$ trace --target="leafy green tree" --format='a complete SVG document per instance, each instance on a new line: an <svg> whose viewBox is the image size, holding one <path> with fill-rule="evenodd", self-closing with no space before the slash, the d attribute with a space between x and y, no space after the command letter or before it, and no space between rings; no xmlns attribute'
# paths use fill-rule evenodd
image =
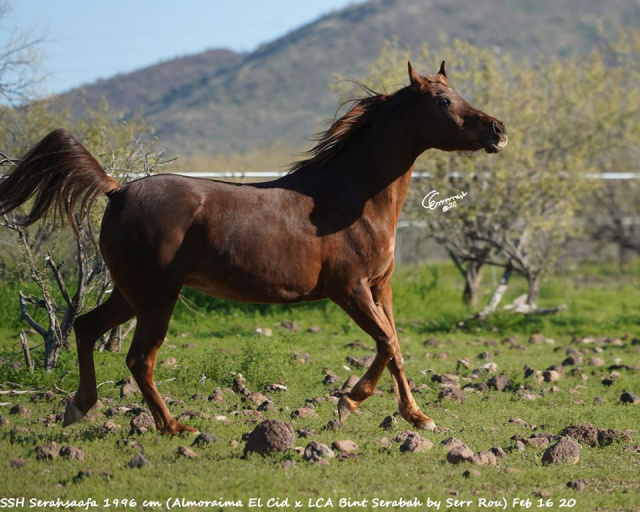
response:
<svg viewBox="0 0 640 512"><path fill-rule="evenodd" d="M513 60L507 53L479 48L460 40L435 52L425 46L414 61L434 63L446 55L451 83L470 102L506 122L510 137L509 146L498 156L432 153L419 160L416 167L430 174L426 188L413 187L414 196L407 201L405 213L427 223L430 236L443 246L465 278L465 295L471 303L477 292L482 265L505 267L507 279L511 272L521 273L528 281L528 292L519 311L536 311L540 281L552 271L568 242L579 230L576 214L593 193L599 182L588 178L611 167L621 136L608 128L623 129L630 138L635 131L629 127L639 118L629 96L638 97L632 76L625 76L627 66L611 65L602 52L594 52L587 57L561 58L545 56L533 63ZM366 81L389 89L405 80L399 72L408 58L407 52L391 42L384 50ZM422 204L426 194L437 190L439 199L465 194L453 208L425 210Z"/></svg>

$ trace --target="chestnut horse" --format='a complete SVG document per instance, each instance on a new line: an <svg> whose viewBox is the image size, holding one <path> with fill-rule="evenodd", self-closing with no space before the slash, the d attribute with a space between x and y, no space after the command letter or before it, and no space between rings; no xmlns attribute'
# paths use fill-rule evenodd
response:
<svg viewBox="0 0 640 512"><path fill-rule="evenodd" d="M409 63L409 85L392 94L373 94L358 100L318 138L307 159L294 164L289 174L274 181L243 185L164 174L120 184L106 174L105 170L69 132L59 129L46 136L0 184L0 214L8 213L35 195L32 209L22 222L31 224L53 207L57 217L65 215L78 235L74 211L84 215L97 195L104 194L109 198L100 229L100 248L115 287L106 302L75 320L80 379L78 391L65 410L64 427L81 420L98 399L93 355L96 340L111 329L137 316L137 326L126 360L161 433L194 432L194 428L180 423L171 415L152 380L157 353L163 341L181 288L185 286L225 299L258 303L290 303L328 298L340 306L375 341L378 351L372 364L350 393L342 395L337 408L341 422L372 394L386 366L391 372L400 415L416 428L434 429L435 422L420 411L410 391L394 323L391 282L397 222L409 187L414 160L427 149L500 152L508 141L503 123L471 106L448 86L444 62L436 76L420 76Z"/></svg>

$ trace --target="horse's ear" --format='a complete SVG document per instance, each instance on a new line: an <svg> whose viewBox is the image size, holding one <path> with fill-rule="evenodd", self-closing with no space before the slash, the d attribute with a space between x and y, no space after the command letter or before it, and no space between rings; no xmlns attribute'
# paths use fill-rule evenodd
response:
<svg viewBox="0 0 640 512"><path fill-rule="evenodd" d="M423 79L414 69L410 61L408 61L408 70L410 82L411 86L415 88L416 89L420 89L422 85L423 81Z"/></svg>
<svg viewBox="0 0 640 512"><path fill-rule="evenodd" d="M447 77L446 70L446 64L444 60L443 60L440 67L438 74L439 75L443 76L446 80Z"/></svg>

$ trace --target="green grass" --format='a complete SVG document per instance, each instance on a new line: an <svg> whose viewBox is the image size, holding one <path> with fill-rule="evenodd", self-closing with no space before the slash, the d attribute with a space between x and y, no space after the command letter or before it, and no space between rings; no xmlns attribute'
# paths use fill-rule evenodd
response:
<svg viewBox="0 0 640 512"><path fill-rule="evenodd" d="M8 414L10 406L0 406L0 414L9 419L9 426L0 427L0 497L24 497L28 498L77 500L93 498L103 510L106 499L136 499L135 509L144 509L143 500L243 500L244 507L211 507L207 510L248 510L249 498L262 498L264 511L270 498L289 499L289 506L273 506L267 510L294 510L294 501L302 501L302 510L333 500L328 510L394 510L393 506L374 508L373 499L442 500L441 510L495 510L499 508L479 508L478 499L498 500L505 496L511 511L513 498L531 499L531 510L638 510L639 437L605 447L582 446L580 461L575 465L542 466L542 449L526 448L524 452L511 451L494 466L449 465L441 441L451 436L460 438L476 451L498 446L509 449L514 435L527 437L533 432L508 422L516 416L553 435L572 423L590 422L598 428L637 429L640 424L640 406L621 405L619 398L624 389L640 395L639 371L624 370L609 388L600 383L618 357L626 365L640 365L640 349L631 340L640 337L640 265L620 272L612 268L595 266L572 269L545 282L540 299L541 307L567 303L570 309L556 315L532 318L502 313L485 322L466 320L470 313L460 302L461 281L449 264L398 269L394 279L395 313L408 376L428 388L414 394L418 403L446 432L423 434L435 444L431 451L404 455L396 442L388 449L380 448L381 437L391 438L412 427L401 419L391 432L378 428L382 419L396 410L389 376L385 373L378 387L384 394L369 398L338 432L323 429L335 415L335 405L327 400L316 405L317 418L290 420L291 411L305 404L306 398L325 397L330 389L321 382L328 367L344 379L363 370L343 368L346 356L360 357L370 352L344 345L359 340L372 347L374 343L338 308L328 302L283 308L230 305L194 294L187 296L202 312L196 315L180 304L158 359L156 378L162 395L175 401L169 406L175 417L189 410L200 415L183 421L219 438L219 443L195 449L198 458L191 461L177 456L177 446L193 442L191 437L128 434L130 417L122 414L111 419L122 427L118 433L105 435L100 430L107 409L141 402L141 395L121 400L116 382L128 374L123 354L95 353L96 372L103 409L93 409L85 422L63 430L58 423L48 427L40 419L63 411L61 390L74 391L78 380L75 351L64 351L57 369L49 375L37 368L33 375L12 363L23 360L11 318L0 332L0 383L17 382L23 390L50 389L58 394L54 402L31 402L30 395L0 396L0 402L23 403L32 413L28 418ZM295 429L312 428L318 433L309 439L297 438L296 446L304 447L311 439L330 445L334 440L351 439L360 447L360 456L320 466L306 462L294 451L266 458L258 456L243 457L242 435L254 427L233 413L249 406L229 391L222 403L205 400L216 387L229 388L236 373L244 374L249 389L264 392L265 384L280 382L289 387L286 393L270 393L276 409L264 413L265 417L291 421ZM539 398L525 401L517 391L466 393L463 401L438 400L439 387L429 379L433 373L458 373L463 386L472 369L457 370L457 359L466 357L479 367L485 361L477 356L487 352L503 374ZM607 363L603 368L582 365L584 377L565 374L554 393L550 384L524 379L523 365L541 370L564 361L566 348L586 349L585 360L596 355ZM76 446L85 452L84 460L36 461L34 447L51 441ZM153 466L130 470L126 464L140 449L128 441L140 442ZM571 341L580 336L621 338L622 347L606 343L576 344ZM539 331L554 344L529 345L529 335ZM515 279L505 302L524 292L524 282ZM279 327L283 320L295 320L301 328L296 334ZM585 479L586 489L579 493L566 487L568 481ZM27 459L27 466L17 470L8 463L13 456ZM368 500L366 505L340 507L340 499ZM514 334L523 350L515 350L501 340ZM471 506L447 506L446 499L472 500ZM487 272L481 303L488 298L492 276ZM80 470L92 469L94 477L73 481ZM273 329L271 338L254 334L257 327ZM294 352L310 354L305 364L293 359ZM478 469L479 477L464 478L466 469ZM438 339L440 347L422 344L428 338ZM162 363L169 358L177 359L177 369ZM39 365L43 352L36 348L32 355ZM562 507L562 500L574 500L574 507ZM310 326L322 326L322 332L307 332ZM425 506L408 510L436 510Z"/></svg>

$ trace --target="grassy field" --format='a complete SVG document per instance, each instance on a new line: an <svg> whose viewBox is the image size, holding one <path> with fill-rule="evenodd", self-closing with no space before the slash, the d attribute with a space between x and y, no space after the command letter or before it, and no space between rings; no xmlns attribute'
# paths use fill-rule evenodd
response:
<svg viewBox="0 0 640 512"><path fill-rule="evenodd" d="M2 498L26 498L15 510L58 510L61 503L39 503L30 500L77 500L75 510L166 510L168 506L190 510L537 510L640 510L640 436L634 431L640 424L640 405L623 404L619 399L625 390L640 396L640 341L640 264L621 272L613 267L591 266L570 269L543 284L540 306L569 305L563 313L541 317L501 314L487 322L467 321L470 312L460 303L461 281L449 265L398 268L394 280L395 313L408 376L415 382L417 403L441 428L422 434L434 443L432 450L402 454L394 437L412 427L401 419L389 431L379 427L382 420L396 410L390 379L386 372L379 385L380 395L369 398L339 431L325 428L336 416L334 403L326 396L351 376L363 373L345 358L369 355L373 343L338 307L325 303L287 307L250 307L223 303L188 294L200 311L195 314L180 304L158 359L156 380L175 417L217 437L219 442L193 448L195 459L178 455L179 445L190 446L195 436L162 437L155 432L129 434L131 414L121 407L144 406L138 392L121 399L119 381L128 375L123 353L95 353L101 408L94 408L85 422L63 430L55 416L63 412L64 391L75 391L78 376L74 351L64 351L55 373L27 372L6 301L1 306L7 327L0 331L0 390L53 391L53 399L34 393L0 396L0 509L12 504ZM260 391L273 400L273 407L261 413L264 417L289 421L296 431L313 429L314 435L296 438L296 447L304 447L311 441L328 444L349 438L360 447L356 456L330 459L326 466L306 461L296 449L269 457L243 456L244 434L254 429L254 414L240 411L258 408L229 389L237 372L242 374L250 391ZM618 429L619 437L607 447L582 444L578 463L542 465L543 447L526 442L520 451L515 441L540 433L557 434L567 426L589 422L598 429ZM507 454L494 465L450 464L442 442L453 435L475 451L503 448ZM76 447L84 453L83 460L63 458L36 460L36 447L53 442ZM577 358L555 383L540 382L536 375L525 377L525 364L538 372L567 361L568 353ZM447 373L458 377L461 388L474 383L477 389L461 392L459 397L447 398L432 377ZM316 416L291 419L291 413L313 399ZM481 385L502 374L511 380L504 392ZM141 451L152 465L130 469L128 462ZM498 371L471 378L473 369L495 362ZM235 506L178 502L174 500L236 501ZM323 383L326 367L341 379L331 386ZM524 283L515 280L506 301L524 291ZM287 385L286 392L267 392L264 386L276 383ZM103 426L108 419L121 428L116 432L106 432ZM570 489L566 483L583 479L584 490ZM283 321L296 321L297 333L282 326ZM9 414L15 405L23 404L22 414ZM207 400L218 387L221 401ZM541 333L541 343L529 343L534 333ZM272 336L254 333L257 328L272 330ZM588 363L594 356L602 360L603 367ZM42 352L33 349L33 356L39 364ZM608 386L601 382L615 372ZM488 294L491 275L485 275ZM524 424L509 422L518 417Z"/></svg>

